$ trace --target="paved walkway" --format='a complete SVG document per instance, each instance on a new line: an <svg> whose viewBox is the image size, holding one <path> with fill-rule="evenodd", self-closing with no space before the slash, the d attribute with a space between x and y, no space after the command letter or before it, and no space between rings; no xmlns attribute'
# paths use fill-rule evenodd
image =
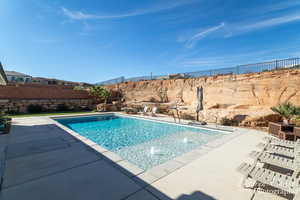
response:
<svg viewBox="0 0 300 200"><path fill-rule="evenodd" d="M244 133L239 136L203 155L199 155L197 159L190 163L159 179L153 175L145 173L141 174L134 174L122 168L122 162L114 162L85 144L76 139L64 130L56 126L48 117L33 117L31 118L17 118L12 120L14 125L10 134L0 136L0 148L7 144L5 161L4 178L0 195L0 200L17 200L21 199L40 200L64 200L68 199L77 200L87 199L92 200L119 200L123 199L136 200L155 200L174 199L181 200L246 199L251 199L252 191L241 188L242 175L236 172L236 168L244 161L252 162L248 155L266 134L257 131L242 129L235 130ZM280 199L268 193L257 193L254 199Z"/></svg>

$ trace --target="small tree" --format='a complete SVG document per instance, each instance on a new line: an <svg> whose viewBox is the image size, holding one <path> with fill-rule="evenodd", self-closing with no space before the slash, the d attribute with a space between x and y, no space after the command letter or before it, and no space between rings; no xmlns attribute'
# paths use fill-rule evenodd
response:
<svg viewBox="0 0 300 200"><path fill-rule="evenodd" d="M276 113L277 113L283 117L287 124L290 124L291 119L295 118L295 116L299 115L299 111L300 111L299 107L296 106L289 102L284 102L286 103L279 104L278 106L274 107L271 108L272 111Z"/></svg>
<svg viewBox="0 0 300 200"><path fill-rule="evenodd" d="M106 104L108 99L111 95L111 92L105 88L101 86L95 86L91 88L90 87L89 94L94 97L95 97L97 101L104 101Z"/></svg>

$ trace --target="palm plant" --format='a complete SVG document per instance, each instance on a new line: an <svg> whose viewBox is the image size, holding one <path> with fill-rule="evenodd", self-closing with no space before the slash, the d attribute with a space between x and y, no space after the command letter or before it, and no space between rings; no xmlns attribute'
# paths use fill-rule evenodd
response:
<svg viewBox="0 0 300 200"><path fill-rule="evenodd" d="M271 107L271 110L276 113L277 113L283 117L285 121L285 123L290 124L290 121L298 115L300 114L300 108L296 106L289 102L284 102L286 103L279 104L279 105L275 107Z"/></svg>
<svg viewBox="0 0 300 200"><path fill-rule="evenodd" d="M295 118L300 124L300 106L298 107L297 108L297 114Z"/></svg>

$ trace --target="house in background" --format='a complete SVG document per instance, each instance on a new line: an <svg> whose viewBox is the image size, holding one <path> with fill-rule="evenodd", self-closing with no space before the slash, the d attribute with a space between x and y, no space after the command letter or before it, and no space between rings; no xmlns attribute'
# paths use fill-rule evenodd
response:
<svg viewBox="0 0 300 200"><path fill-rule="evenodd" d="M36 77L32 77L32 84L50 85L58 85L71 86L75 87L76 86L82 87L82 88L94 86L92 84L81 82L75 82L62 80L51 78Z"/></svg>
<svg viewBox="0 0 300 200"><path fill-rule="evenodd" d="M12 71L5 71L6 76L8 81L10 82L17 83L31 83L32 81L32 77L28 75L18 72Z"/></svg>
<svg viewBox="0 0 300 200"><path fill-rule="evenodd" d="M2 66L1 61L0 63L0 85L6 85L8 81L7 82L7 78Z"/></svg>

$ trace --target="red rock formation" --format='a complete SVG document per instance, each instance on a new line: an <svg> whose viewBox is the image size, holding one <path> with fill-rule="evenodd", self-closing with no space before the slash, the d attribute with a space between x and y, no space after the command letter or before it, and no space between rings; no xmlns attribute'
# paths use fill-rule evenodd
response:
<svg viewBox="0 0 300 200"><path fill-rule="evenodd" d="M196 87L204 87L204 109L203 114L207 116L210 115L218 115L218 118L225 116L232 117L238 115L246 115L244 120L257 118L271 114L270 107L285 101L289 101L300 106L300 69L288 69L268 72L235 75L227 75L219 76L188 79L156 80L151 81L129 82L119 84L119 88L124 92L126 102L139 101L160 100L158 92L162 89L166 89L167 97L170 102L174 102L180 100L185 105L190 107L185 113L195 115L195 111L197 103L196 92ZM114 88L117 86L113 85L109 88Z"/></svg>

